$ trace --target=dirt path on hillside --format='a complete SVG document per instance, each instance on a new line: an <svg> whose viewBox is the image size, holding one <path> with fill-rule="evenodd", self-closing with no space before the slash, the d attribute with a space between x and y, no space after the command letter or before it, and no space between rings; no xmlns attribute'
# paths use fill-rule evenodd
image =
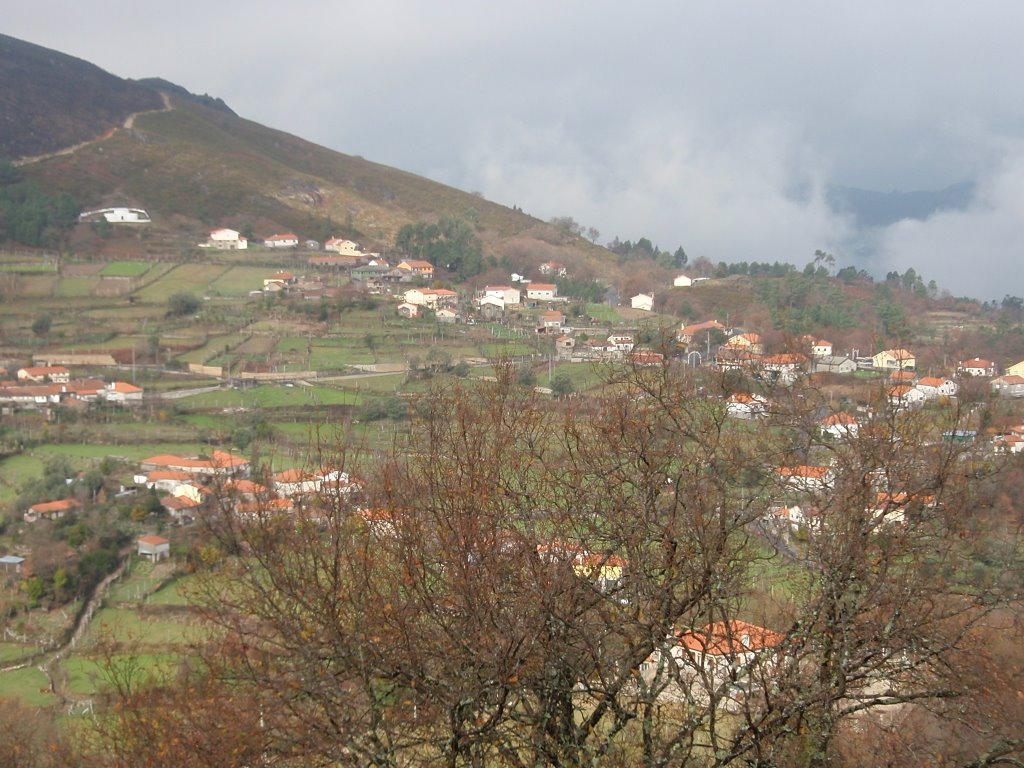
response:
<svg viewBox="0 0 1024 768"><path fill-rule="evenodd" d="M118 128L112 128L99 137L85 141L57 151L30 157L25 157L15 160L12 164L18 167L57 157L70 155L82 148L107 139L115 134ZM163 108L155 110L146 110L130 114L124 121L122 128L126 130L131 130L138 115L169 111L174 108L167 94L160 92L163 103Z"/></svg>

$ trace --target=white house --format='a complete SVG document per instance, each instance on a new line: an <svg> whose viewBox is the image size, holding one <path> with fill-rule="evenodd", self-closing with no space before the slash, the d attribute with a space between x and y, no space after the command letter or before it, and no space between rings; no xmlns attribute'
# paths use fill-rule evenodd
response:
<svg viewBox="0 0 1024 768"><path fill-rule="evenodd" d="M264 240L264 245L269 248L292 248L297 247L299 243L299 239L297 235L293 233L286 233L282 234L275 234L269 237Z"/></svg>
<svg viewBox="0 0 1024 768"><path fill-rule="evenodd" d="M101 217L106 221L112 223L137 223L142 224L151 223L151 219L147 211L142 209L123 207L112 207L89 211L85 211L79 214L79 221L83 221L96 220L96 217Z"/></svg>
<svg viewBox="0 0 1024 768"><path fill-rule="evenodd" d="M893 371L894 370L914 370L916 366L916 359L913 353L904 349L890 349L881 351L872 357L872 365L875 370Z"/></svg>
<svg viewBox="0 0 1024 768"><path fill-rule="evenodd" d="M996 366L994 362L979 358L972 358L972 359L961 361L958 365L957 372L962 375L967 375L979 377L994 377L996 374Z"/></svg>
<svg viewBox="0 0 1024 768"><path fill-rule="evenodd" d="M780 633L739 620L708 624L704 628L681 631L669 635L663 647L655 650L641 665L640 672L646 683L661 691L659 696L671 701L684 701L705 705L714 700L721 706L729 708L739 703L736 697L745 697L755 692L759 682L775 672L779 662L779 651L786 637Z"/></svg>
<svg viewBox="0 0 1024 768"><path fill-rule="evenodd" d="M169 547L170 543L168 539L154 535L139 536L138 543L138 555L151 560L155 562L169 557Z"/></svg>
<svg viewBox="0 0 1024 768"><path fill-rule="evenodd" d="M654 298L653 295L640 293L630 298L631 308L634 309L646 311L652 311Z"/></svg>
<svg viewBox="0 0 1024 768"><path fill-rule="evenodd" d="M210 231L207 241L203 246L224 250L240 250L248 248L248 240L237 231L226 228L221 228Z"/></svg>
<svg viewBox="0 0 1024 768"><path fill-rule="evenodd" d="M116 381L106 385L102 395L106 401L110 402L127 404L132 403L140 403L143 399L144 389L126 382Z"/></svg>
<svg viewBox="0 0 1024 768"><path fill-rule="evenodd" d="M908 385L902 384L890 388L887 394L889 404L893 409L898 410L917 406L923 403L926 398L924 393L920 390Z"/></svg>
<svg viewBox="0 0 1024 768"><path fill-rule="evenodd" d="M918 390L922 392L926 400L930 400L945 397L954 397L958 391L958 387L957 383L950 379L945 379L937 377L922 377L915 385Z"/></svg>
<svg viewBox="0 0 1024 768"><path fill-rule="evenodd" d="M673 283L673 287L688 287L692 286L694 281L691 278L684 274L680 274L674 278Z"/></svg>
<svg viewBox="0 0 1024 768"><path fill-rule="evenodd" d="M786 385L791 384L805 371L808 361L804 355L797 353L783 353L764 357L761 362L763 375L770 380Z"/></svg>
<svg viewBox="0 0 1024 768"><path fill-rule="evenodd" d="M856 437L859 430L859 423L857 419L849 413L843 412L836 412L825 417L818 422L819 427L823 435L827 435L837 439Z"/></svg>
<svg viewBox="0 0 1024 768"><path fill-rule="evenodd" d="M753 419L764 415L768 408L768 400L761 395L744 392L737 392L726 399L726 411L729 416L742 419Z"/></svg>
<svg viewBox="0 0 1024 768"><path fill-rule="evenodd" d="M632 351L636 342L634 334L630 333L612 333L607 338L609 346L618 352L624 353L628 353Z"/></svg>
<svg viewBox="0 0 1024 768"><path fill-rule="evenodd" d="M482 298L491 297L501 299L504 305L518 305L521 300L521 293L519 289L509 286L487 286L483 289Z"/></svg>
<svg viewBox="0 0 1024 768"><path fill-rule="evenodd" d="M341 238L331 237L325 243L324 250L335 252L341 255L347 255L356 256L361 253L360 246L353 241Z"/></svg>
<svg viewBox="0 0 1024 768"><path fill-rule="evenodd" d="M833 355L833 344L829 341L820 339L813 342L811 350L812 357L817 358Z"/></svg>
<svg viewBox="0 0 1024 768"><path fill-rule="evenodd" d="M825 355L827 356L814 357L812 365L814 372L818 372L842 374L850 374L855 373L858 369L857 362L849 357L845 356Z"/></svg>
<svg viewBox="0 0 1024 768"><path fill-rule="evenodd" d="M549 301L554 300L557 296L557 287L555 284L537 283L530 283L527 287L527 299L537 301Z"/></svg>
<svg viewBox="0 0 1024 768"><path fill-rule="evenodd" d="M434 310L444 307L451 307L456 305L458 301L458 294L454 291L443 289L414 288L406 291L403 297L406 303L427 307Z"/></svg>
<svg viewBox="0 0 1024 768"><path fill-rule="evenodd" d="M565 319L563 313L557 310L549 310L540 314L540 324L538 331L546 333L561 332Z"/></svg>
<svg viewBox="0 0 1024 768"><path fill-rule="evenodd" d="M1002 396L1015 398L1024 397L1024 376L1007 374L994 379L989 383L992 391Z"/></svg>

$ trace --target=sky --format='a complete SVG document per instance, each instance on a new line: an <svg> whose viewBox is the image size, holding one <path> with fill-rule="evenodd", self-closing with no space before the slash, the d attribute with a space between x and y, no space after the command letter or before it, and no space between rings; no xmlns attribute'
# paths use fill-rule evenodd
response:
<svg viewBox="0 0 1024 768"><path fill-rule="evenodd" d="M120 77L162 77L196 92L219 96L241 116L338 150L435 179L546 219L565 215L601 232L600 240L649 238L661 248L720 261L786 261L803 267L820 248L877 275L910 267L952 294L991 299L1024 292L1024 45L1024 2L1009 0L824 3L819 0L637 0L629 4L592 0L381 0L198 2L33 1L7 4L0 32L90 61ZM872 234L873 252L867 261L854 261L864 235L823 203L829 183L883 191L937 189L962 181L976 181L976 196L969 208L898 223Z"/></svg>

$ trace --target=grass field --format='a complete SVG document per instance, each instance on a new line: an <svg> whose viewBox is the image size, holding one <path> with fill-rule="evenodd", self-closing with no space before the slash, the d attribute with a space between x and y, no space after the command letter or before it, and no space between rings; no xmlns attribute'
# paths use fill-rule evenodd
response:
<svg viewBox="0 0 1024 768"><path fill-rule="evenodd" d="M115 261L106 265L100 273L101 276L110 277L140 277L150 270L151 264L147 262L123 261Z"/></svg>
<svg viewBox="0 0 1024 768"><path fill-rule="evenodd" d="M145 601L147 605L159 606L160 605L172 605L183 606L189 604L188 591L194 578L195 577L185 576L179 578L163 587L158 591L150 595Z"/></svg>
<svg viewBox="0 0 1024 768"><path fill-rule="evenodd" d="M70 298L88 296L92 295L99 281L95 278L87 277L70 277L60 279L55 286L54 295L57 297L66 297Z"/></svg>
<svg viewBox="0 0 1024 768"><path fill-rule="evenodd" d="M107 686L108 670L108 663L118 666L132 665L145 680L160 684L171 679L181 660L178 655L163 653L140 653L127 656L115 656L108 660L95 657L76 655L62 661L61 665L67 676L67 688L71 693L81 696L87 696L99 693Z"/></svg>
<svg viewBox="0 0 1024 768"><path fill-rule="evenodd" d="M8 672L0 673L0 697L18 699L23 705L33 707L44 707L51 706L57 703L57 699L49 690L49 685L46 675L34 666Z"/></svg>
<svg viewBox="0 0 1024 768"><path fill-rule="evenodd" d="M9 263L0 263L0 272L26 274L57 272L56 264L35 262L29 263Z"/></svg>
<svg viewBox="0 0 1024 768"><path fill-rule="evenodd" d="M200 630L195 626L182 622L179 616L165 616L144 615L135 609L104 607L96 613L86 635L86 643L94 643L109 639L121 642L136 642L150 646L186 645L196 638Z"/></svg>
<svg viewBox="0 0 1024 768"><path fill-rule="evenodd" d="M221 408L235 407L268 408L326 405L357 405L361 398L353 392L322 386L304 387L300 386L290 387L271 385L263 385L247 390L225 390L201 394L179 400L182 406L192 409Z"/></svg>
<svg viewBox="0 0 1024 768"><path fill-rule="evenodd" d="M233 266L229 268L226 272L211 282L209 286L209 293L213 296L238 297L247 297L250 291L263 289L263 280L273 274L276 270L270 268Z"/></svg>
<svg viewBox="0 0 1024 768"><path fill-rule="evenodd" d="M203 346L180 355L176 358L186 363L194 363L201 364L223 353L226 348L232 348L244 340L244 336L237 334L229 334L210 337Z"/></svg>
<svg viewBox="0 0 1024 768"><path fill-rule="evenodd" d="M21 282L21 289L19 292L21 298L33 298L52 297L60 279L55 275L31 275L23 278Z"/></svg>
<svg viewBox="0 0 1024 768"><path fill-rule="evenodd" d="M226 267L219 265L183 264L177 266L154 282L139 290L136 294L142 301L157 303L165 303L171 295L180 292L189 292L199 295L204 294L210 285L227 271Z"/></svg>
<svg viewBox="0 0 1024 768"><path fill-rule="evenodd" d="M5 459L0 465L0 503L7 503L16 499L24 482L30 479L41 477L43 472L44 463L42 459L36 456L22 454Z"/></svg>

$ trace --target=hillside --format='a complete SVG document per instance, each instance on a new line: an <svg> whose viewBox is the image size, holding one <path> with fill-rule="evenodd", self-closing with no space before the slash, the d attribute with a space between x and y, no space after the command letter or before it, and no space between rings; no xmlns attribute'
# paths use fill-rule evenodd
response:
<svg viewBox="0 0 1024 768"><path fill-rule="evenodd" d="M574 264L590 263L605 252L580 238L567 238L531 216L422 177L331 150L241 118L218 98L195 95L158 77L136 82L116 78L85 62L11 38L3 38L0 50L0 103L8 120L0 153L14 158L45 154L39 161L21 162L22 174L51 194L70 192L84 209L123 204L145 208L153 218L151 241L162 241L165 252L182 252L214 226L247 227L258 237L291 230L304 239L324 239L332 234L354 237L370 248L389 248L402 225L452 216L472 222L488 253L500 257L512 239L516 252L539 250ZM79 235L72 244L77 253L102 252L107 244Z"/></svg>
<svg viewBox="0 0 1024 768"><path fill-rule="evenodd" d="M161 100L157 92L142 85L114 76L85 61L4 35L0 35L0 157L15 159L47 153L99 137L121 124L131 113L161 108Z"/></svg>

